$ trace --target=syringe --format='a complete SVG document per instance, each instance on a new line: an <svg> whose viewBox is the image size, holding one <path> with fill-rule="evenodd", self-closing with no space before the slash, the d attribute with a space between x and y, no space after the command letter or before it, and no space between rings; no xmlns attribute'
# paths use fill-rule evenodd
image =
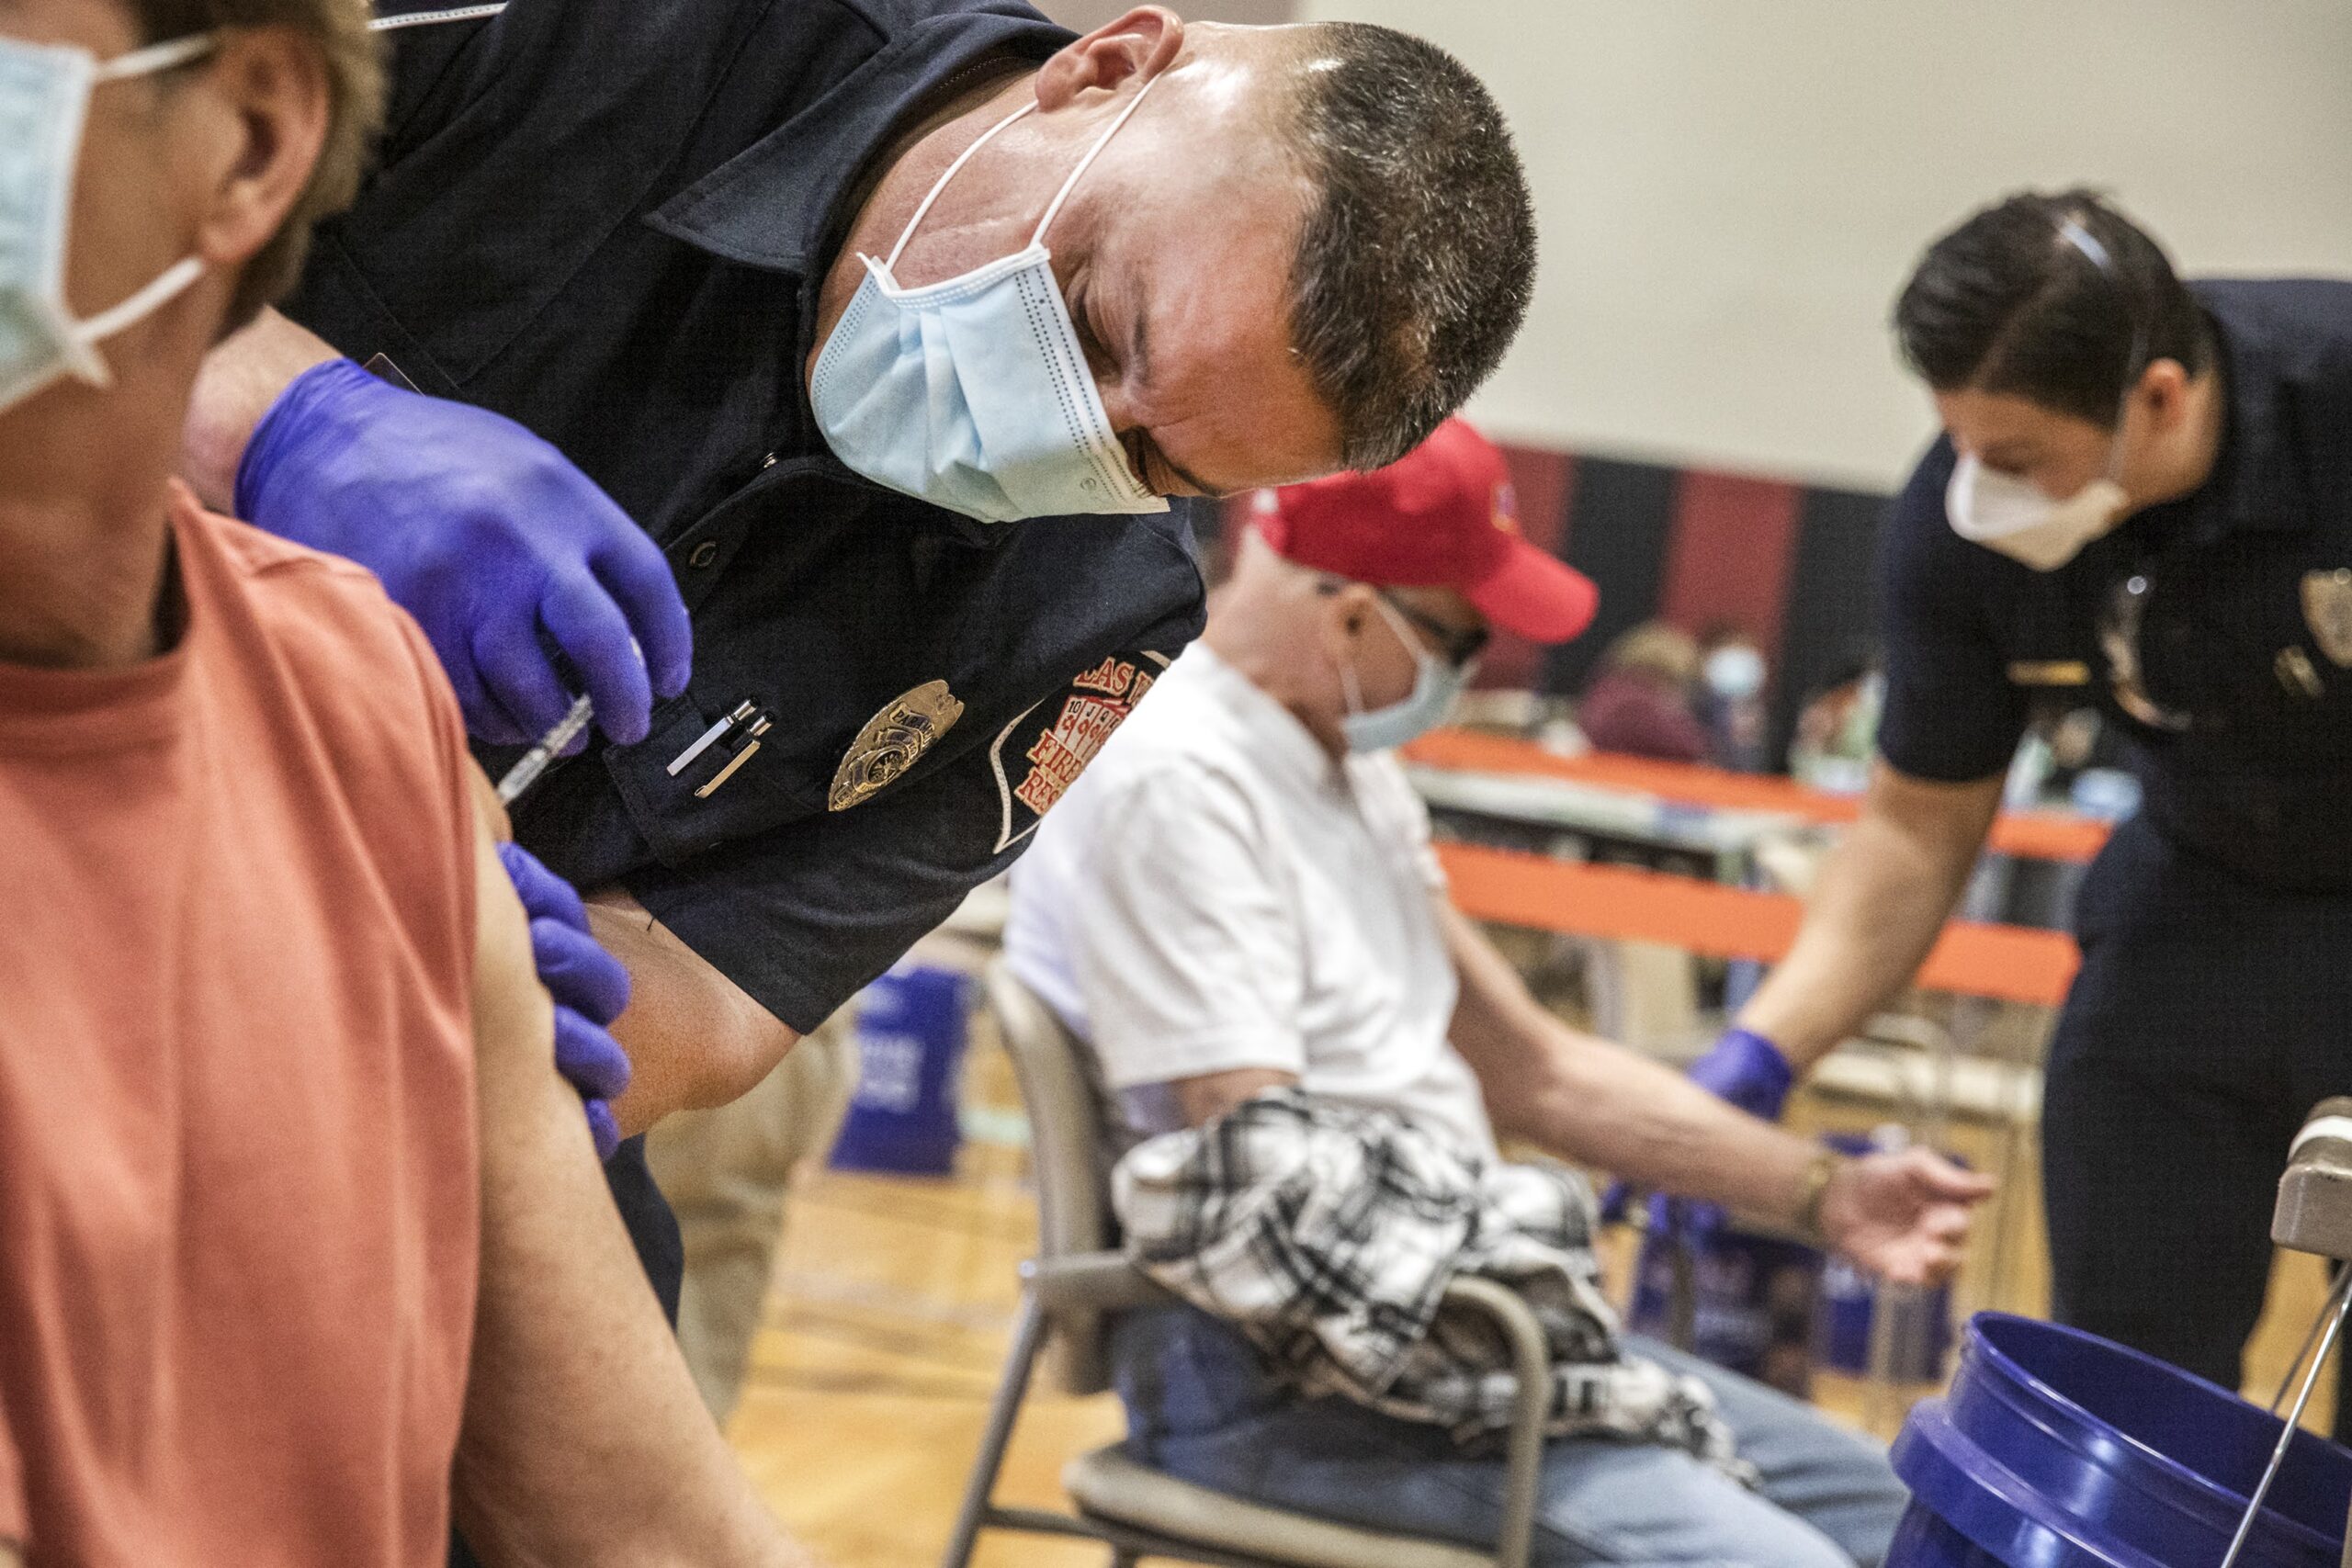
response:
<svg viewBox="0 0 2352 1568"><path fill-rule="evenodd" d="M552 761L584 730L594 715L591 698L584 694L577 698L566 716L553 727L508 770L496 784L496 795L502 804L510 806L539 778Z"/></svg>

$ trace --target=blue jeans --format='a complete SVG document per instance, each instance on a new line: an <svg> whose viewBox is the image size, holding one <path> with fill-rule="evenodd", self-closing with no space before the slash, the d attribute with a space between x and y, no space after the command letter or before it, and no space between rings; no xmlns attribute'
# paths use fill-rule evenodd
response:
<svg viewBox="0 0 2352 1568"><path fill-rule="evenodd" d="M1705 1379L1737 1437L1739 1452L1762 1473L1761 1492L1751 1492L1681 1451L1597 1438L1556 1440L1546 1453L1532 1555L1539 1568L1871 1568L1883 1556L1907 1499L1879 1446L1837 1428L1806 1405L1656 1343L1633 1338L1629 1349ZM1170 1474L1237 1497L1363 1527L1490 1547L1498 1529L1505 1478L1500 1458L1464 1455L1441 1428L1399 1421L1338 1398L1303 1399L1275 1382L1251 1346L1228 1325L1188 1307L1130 1314L1115 1327L1114 1353L1134 1457Z"/></svg>

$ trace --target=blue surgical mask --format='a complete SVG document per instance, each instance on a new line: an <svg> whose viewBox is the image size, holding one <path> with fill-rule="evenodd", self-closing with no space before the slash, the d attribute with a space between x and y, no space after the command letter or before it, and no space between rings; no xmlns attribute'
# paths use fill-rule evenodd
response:
<svg viewBox="0 0 2352 1568"><path fill-rule="evenodd" d="M1373 602L1417 662L1414 690L1401 701L1375 710L1363 709L1361 686L1351 660L1340 660L1339 668L1349 712L1340 721L1349 750L1359 753L1381 751L1403 746L1439 725L1445 718L1476 668L1476 661L1456 667L1430 651L1404 617L1381 598Z"/></svg>
<svg viewBox="0 0 2352 1568"><path fill-rule="evenodd" d="M203 264L194 256L185 258L126 299L86 320L74 319L65 295L65 252L72 217L72 202L88 99L96 85L160 72L198 57L215 46L211 35L196 35L141 49L102 63L86 51L0 37L0 410L23 400L65 375L103 388L112 378L95 345L153 313L200 276Z"/></svg>
<svg viewBox="0 0 2352 1568"><path fill-rule="evenodd" d="M868 274L820 354L811 389L815 415L831 449L851 468L881 485L987 523L1063 514L1158 513L1169 505L1136 475L1111 423L1051 267L1045 234L1078 181L1157 82L1147 81L1064 182L1023 250L957 276L919 288L900 288L891 271L917 227L957 171L991 139L1036 107L1034 100L991 128L954 161L925 197L886 261L862 256Z"/></svg>

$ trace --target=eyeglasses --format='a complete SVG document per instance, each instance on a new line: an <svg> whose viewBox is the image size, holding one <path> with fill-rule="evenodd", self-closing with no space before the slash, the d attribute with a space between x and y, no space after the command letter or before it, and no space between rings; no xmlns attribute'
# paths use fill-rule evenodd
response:
<svg viewBox="0 0 2352 1568"><path fill-rule="evenodd" d="M1466 627L1452 625L1410 605L1385 588L1378 591L1382 599L1435 642L1437 651L1457 669L1466 666L1483 651L1490 640L1490 629L1483 625Z"/></svg>
<svg viewBox="0 0 2352 1568"><path fill-rule="evenodd" d="M2135 571L2116 585L2098 621L2098 637L2109 665L2111 689L2119 706L2132 718L2154 728L2177 733L2191 728L2190 716L2159 704L2145 687L2141 649L2142 629L2152 585L2146 571Z"/></svg>
<svg viewBox="0 0 2352 1568"><path fill-rule="evenodd" d="M1449 624L1399 599L1391 589L1374 589L1384 603L1434 642L1436 651L1456 669L1465 667L1486 649L1491 637L1490 628L1483 625L1467 627ZM1327 596L1338 593L1348 585L1348 580L1326 576L1317 585L1317 592Z"/></svg>

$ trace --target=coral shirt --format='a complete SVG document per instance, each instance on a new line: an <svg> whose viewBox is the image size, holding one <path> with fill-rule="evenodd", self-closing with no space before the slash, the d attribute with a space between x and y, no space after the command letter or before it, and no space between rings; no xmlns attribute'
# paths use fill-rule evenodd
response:
<svg viewBox="0 0 2352 1568"><path fill-rule="evenodd" d="M473 848L460 720L426 642L364 571L207 513L175 488L171 513L187 626L171 652L120 672L0 667L0 1538L22 1542L29 1562L149 1568L424 1568L447 1551L448 1473L461 1410L475 1288L478 1220L472 1073Z"/></svg>

